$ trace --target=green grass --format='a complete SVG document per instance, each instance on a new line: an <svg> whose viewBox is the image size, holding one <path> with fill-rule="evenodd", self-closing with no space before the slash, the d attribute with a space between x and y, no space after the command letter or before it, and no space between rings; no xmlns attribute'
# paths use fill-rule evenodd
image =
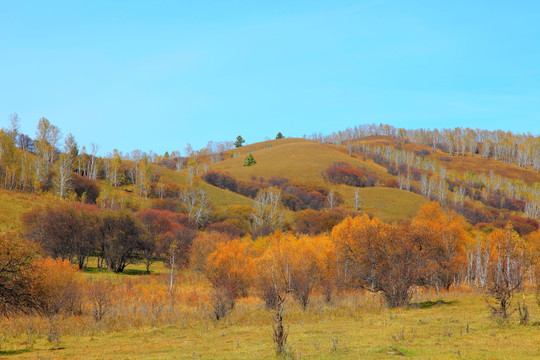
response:
<svg viewBox="0 0 540 360"><path fill-rule="evenodd" d="M123 272L117 273L107 270L99 270L97 264L97 257L90 257L88 261L88 265L83 271L84 277L91 279L102 279L121 278L125 276L152 275L168 273L169 271L168 267L161 261L157 261L153 263L150 267L150 274L146 274L146 266L142 263L130 264L125 268Z"/></svg>

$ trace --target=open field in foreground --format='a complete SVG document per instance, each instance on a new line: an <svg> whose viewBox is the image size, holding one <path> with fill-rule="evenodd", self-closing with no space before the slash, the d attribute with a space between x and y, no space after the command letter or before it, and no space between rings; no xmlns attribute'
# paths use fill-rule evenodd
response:
<svg viewBox="0 0 540 360"><path fill-rule="evenodd" d="M378 359L401 358L426 359L529 359L540 358L540 326L534 322L540 320L540 309L533 294L529 293L517 297L521 302L524 296L531 313L532 325L520 326L515 313L507 325L499 325L489 318L485 301L481 295L463 290L419 295L412 300L417 305L407 309L387 309L376 295L343 295L328 306L317 296L305 312L292 300L287 304L284 320L289 329L288 352L282 358L299 359ZM4 338L10 328L3 325L4 337L0 358L21 359L276 359L271 336L273 313L254 297L238 302L237 306L223 321L210 320L209 307L201 306L191 311L178 311L173 314L164 311L154 326L139 326L136 321L110 324L116 320L110 318L99 324L88 325L86 320L74 318L61 325L74 327L69 332L78 334L61 336L57 349L53 349L45 334L34 334L33 349L27 350L30 330L14 338ZM14 328L23 325L12 322L8 325ZM26 323L40 320L27 318ZM33 329L39 329L40 325L36 323ZM116 328L112 333L105 329Z"/></svg>

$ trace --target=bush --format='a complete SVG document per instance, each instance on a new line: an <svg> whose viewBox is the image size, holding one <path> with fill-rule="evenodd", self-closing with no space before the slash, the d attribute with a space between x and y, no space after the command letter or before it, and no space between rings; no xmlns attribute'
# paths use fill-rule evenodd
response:
<svg viewBox="0 0 540 360"><path fill-rule="evenodd" d="M39 296L43 312L48 316L52 316L61 313L82 314L82 305L83 295L82 291L83 285L83 278L73 269L68 261L56 260L49 258L45 258L37 263L38 270L40 274L39 285Z"/></svg>
<svg viewBox="0 0 540 360"><path fill-rule="evenodd" d="M96 204L96 201L100 194L101 190L98 182L95 180L75 174L73 174L73 188L79 199L84 199L86 203L92 204Z"/></svg>
<svg viewBox="0 0 540 360"><path fill-rule="evenodd" d="M191 247L189 263L191 268L197 270L201 271L205 269L207 259L209 255L217 250L219 244L232 240L233 239L225 234L218 233L216 232L209 231L200 233L193 241Z"/></svg>
<svg viewBox="0 0 540 360"><path fill-rule="evenodd" d="M182 203L180 200L171 198L165 198L163 199L156 199L152 200L151 204L151 208L158 210L167 210L173 212L180 212L182 208Z"/></svg>
<svg viewBox="0 0 540 360"><path fill-rule="evenodd" d="M42 308L41 298L36 290L36 286L38 271L36 264L38 247L30 242L22 239L14 234L0 234L0 315L6 316L20 312L28 313L38 310Z"/></svg>
<svg viewBox="0 0 540 360"><path fill-rule="evenodd" d="M359 187L374 186L378 178L376 174L367 171L359 170L351 168L349 164L344 162L336 162L329 168L323 172L323 177L331 182L343 184L353 186Z"/></svg>
<svg viewBox="0 0 540 360"><path fill-rule="evenodd" d="M231 175L226 173L222 173L214 171L210 171L202 175L202 179L206 182L212 185L220 188L229 190L233 192L237 192L238 188L238 181Z"/></svg>
<svg viewBox="0 0 540 360"><path fill-rule="evenodd" d="M213 223L206 228L206 231L213 232L211 231L216 232L224 234L232 238L238 238L243 236L247 233L245 233L236 226L230 222L228 221L223 221L221 222Z"/></svg>
<svg viewBox="0 0 540 360"><path fill-rule="evenodd" d="M296 213L294 222L296 230L299 233L313 235L331 231L333 227L343 220L343 214L337 211L326 211L322 212L309 209L304 210Z"/></svg>

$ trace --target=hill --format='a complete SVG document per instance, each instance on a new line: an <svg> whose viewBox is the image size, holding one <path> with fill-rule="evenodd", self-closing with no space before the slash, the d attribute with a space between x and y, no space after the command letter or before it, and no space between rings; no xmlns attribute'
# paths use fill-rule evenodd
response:
<svg viewBox="0 0 540 360"><path fill-rule="evenodd" d="M212 170L225 171L241 179L248 180L254 177L268 178L274 176L284 177L294 181L324 185L325 181L320 174L335 162L348 162L354 167L374 172L382 178L389 177L385 168L370 161L363 161L358 158L348 156L345 149L339 146L318 143L310 140L292 138L290 139L274 140L246 146L232 152L238 154L233 158L229 158L212 166ZM243 166L245 155L252 152L257 162L255 166Z"/></svg>

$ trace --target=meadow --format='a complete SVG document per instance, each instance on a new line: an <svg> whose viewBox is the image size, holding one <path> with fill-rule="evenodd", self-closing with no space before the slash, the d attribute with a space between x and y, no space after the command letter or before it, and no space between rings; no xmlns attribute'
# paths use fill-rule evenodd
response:
<svg viewBox="0 0 540 360"><path fill-rule="evenodd" d="M516 313L504 325L491 319L483 295L464 285L448 292L417 288L409 307L389 309L378 295L359 291L342 292L328 304L320 295L313 295L311 303L306 310L290 298L285 303L284 323L289 333L286 350L280 357L276 356L272 336L273 312L266 309L263 302L257 297L242 298L227 317L219 321L213 319L208 305L209 285L201 274L190 270L177 275L175 287L172 296L167 292L168 280L166 274L130 276L143 268L132 266L126 275L94 274L91 267L84 277L109 281L114 284L115 301L110 315L96 323L87 310L80 316L63 316L50 320L40 317L22 316L2 321L1 358L24 359L318 359L386 359L390 358L439 359L531 359L540 357L540 307L532 290L517 295L515 300L528 303L532 321L527 325L519 325ZM51 340L51 322L55 325L57 338ZM157 272L164 272L165 268L160 264L155 264Z"/></svg>

